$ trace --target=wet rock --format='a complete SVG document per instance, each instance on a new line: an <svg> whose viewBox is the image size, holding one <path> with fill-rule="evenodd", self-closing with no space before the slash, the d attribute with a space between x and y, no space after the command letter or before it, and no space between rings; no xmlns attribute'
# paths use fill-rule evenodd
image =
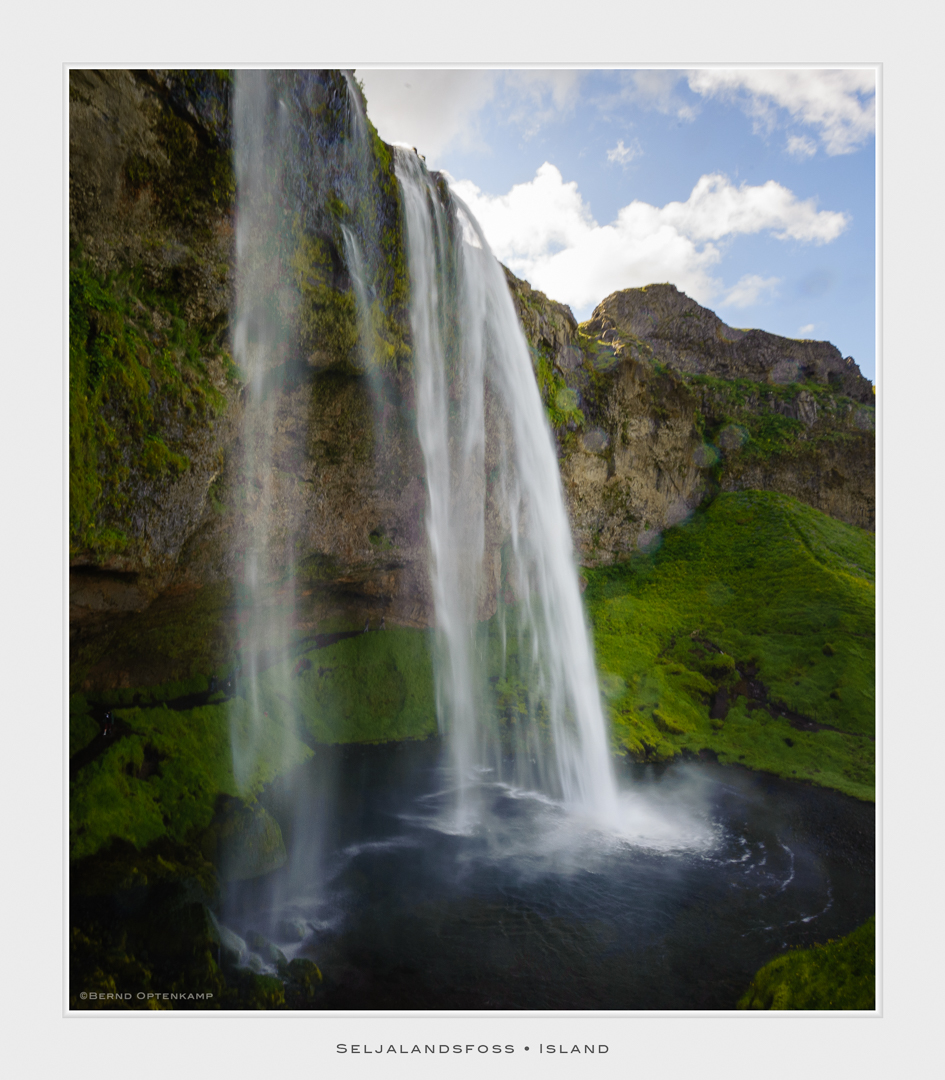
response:
<svg viewBox="0 0 945 1080"><path fill-rule="evenodd" d="M248 960L249 952L246 941L222 924L212 913L207 911L213 925L214 938L218 947L221 965L228 967L240 967Z"/></svg>
<svg viewBox="0 0 945 1080"><path fill-rule="evenodd" d="M308 925L304 920L296 918L280 920L276 926L276 932L280 939L289 942L301 942L306 936L309 930Z"/></svg>
<svg viewBox="0 0 945 1080"><path fill-rule="evenodd" d="M285 864L287 856L280 828L275 819L262 807L249 807L240 800L220 795L214 819L201 840L201 851L216 867L223 881L245 880L266 875Z"/></svg>
<svg viewBox="0 0 945 1080"><path fill-rule="evenodd" d="M310 1008L318 1003L324 992L322 972L312 960L297 958L286 965L279 967L279 974L284 979L286 1002L290 1008Z"/></svg>
<svg viewBox="0 0 945 1080"><path fill-rule="evenodd" d="M261 934L254 932L247 936L247 945L265 962L278 965L288 963L285 954Z"/></svg>

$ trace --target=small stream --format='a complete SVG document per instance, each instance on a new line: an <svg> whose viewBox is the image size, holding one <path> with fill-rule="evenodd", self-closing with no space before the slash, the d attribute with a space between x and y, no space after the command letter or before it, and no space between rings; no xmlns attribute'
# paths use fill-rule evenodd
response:
<svg viewBox="0 0 945 1080"><path fill-rule="evenodd" d="M707 762L676 763L661 769L625 766L620 773L621 830L610 834L569 814L555 801L477 776L474 821L457 828L453 780L440 744L433 742L361 748L319 748L314 761L271 792L267 804L283 826L290 862L275 875L231 886L222 919L244 939L259 933L289 957L313 958L325 974L323 1008L343 1010L704 1010L733 1008L758 968L788 947L805 946L847 934L874 912L874 806L829 791ZM248 963L266 970L261 956L248 954Z"/></svg>

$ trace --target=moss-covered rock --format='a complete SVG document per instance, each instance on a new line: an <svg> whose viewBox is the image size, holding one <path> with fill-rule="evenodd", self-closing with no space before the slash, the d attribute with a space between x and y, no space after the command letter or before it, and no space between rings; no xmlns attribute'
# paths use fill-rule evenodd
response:
<svg viewBox="0 0 945 1080"><path fill-rule="evenodd" d="M259 697L268 715L287 725L295 715L309 737L318 743L376 743L429 737L437 733L430 632L395 627L356 634L273 666L260 678ZM291 703L281 689L289 679L293 688Z"/></svg>
<svg viewBox="0 0 945 1080"><path fill-rule="evenodd" d="M262 806L248 806L241 800L222 795L217 798L216 810L213 820L200 839L201 852L216 867L222 881L238 881L263 876L285 865L287 856L279 824Z"/></svg>
<svg viewBox="0 0 945 1080"><path fill-rule="evenodd" d="M233 181L228 136L166 87L161 72L73 71L70 75L70 539L73 564L142 572L159 584L172 569L184 540L204 514L207 490L217 470L235 384L224 338L230 300ZM229 83L225 77L210 73L190 80L209 117L212 100L226 113Z"/></svg>
<svg viewBox="0 0 945 1080"><path fill-rule="evenodd" d="M238 697L226 703L204 705L185 710L135 707L112 710L127 733L77 773L70 785L70 853L73 860L90 856L115 840L125 841L141 849L164 837L179 843L191 843L212 824L220 795L251 798L284 769L311 757L311 750L297 737L293 718L268 717L260 724L245 699ZM235 777L231 742L233 738L244 741L251 739L256 752L251 774L241 785ZM264 824L255 848L261 859L267 850L273 858L279 851L277 835Z"/></svg>

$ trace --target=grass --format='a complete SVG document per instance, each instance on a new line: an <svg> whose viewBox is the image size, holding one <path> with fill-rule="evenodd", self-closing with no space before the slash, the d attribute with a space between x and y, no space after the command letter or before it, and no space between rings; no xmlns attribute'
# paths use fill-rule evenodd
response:
<svg viewBox="0 0 945 1080"><path fill-rule="evenodd" d="M593 629L598 665L613 726L613 746L645 761L669 759L683 752L714 751L721 762L732 761L792 779L804 779L864 799L874 798L874 536L843 524L787 496L762 491L723 494L689 523L667 531L658 549L613 567L585 571L589 583L585 597ZM767 687L768 704L762 708L750 692L753 680ZM780 711L806 718L816 730L798 730ZM709 715L721 692L729 701L724 718Z"/></svg>
<svg viewBox="0 0 945 1080"><path fill-rule="evenodd" d="M738 1002L738 1009L800 1010L875 1010L875 917L871 919L845 938L808 949L791 951L767 964L758 972L745 995Z"/></svg>

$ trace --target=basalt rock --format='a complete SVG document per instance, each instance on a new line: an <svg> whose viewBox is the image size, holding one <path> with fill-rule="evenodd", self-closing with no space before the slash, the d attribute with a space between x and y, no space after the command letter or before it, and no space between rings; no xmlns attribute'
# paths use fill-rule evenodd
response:
<svg viewBox="0 0 945 1080"><path fill-rule="evenodd" d="M398 365L405 354L405 264L397 230L399 207L390 151L375 136L370 144L371 216L381 234L377 290L390 298L377 328L387 367L369 374L359 356L356 307L339 224L347 209L334 193L351 180L347 140L353 89L339 70L273 77L271 91L307 124L275 197L289 225L279 234L279 260L288 269L277 306L292 327L287 350L266 375L265 393L276 400L274 468L268 476L244 475L244 441L256 437L244 421L252 403L233 363L230 322L236 291L231 82L226 72L74 71L70 73L70 549L70 619L73 685L90 690L145 685L221 666L239 642L232 600L259 513L267 513L279 557L267 568L274 604L284 599L281 537L291 537L299 572L296 619L299 634L369 618L409 626L429 626L432 611L427 567L422 456L410 422L412 381Z"/></svg>
<svg viewBox="0 0 945 1080"><path fill-rule="evenodd" d="M849 524L872 530L875 524L874 394L870 382L828 342L793 341L755 330L736 330L668 284L614 293L599 305L588 322L578 325L569 311L507 272L510 288L533 352L543 395L557 438L564 486L577 547L585 565L613 562L655 542L662 530L686 519L699 505L721 490L763 489L789 494ZM565 415L556 405L567 391L573 393L573 408Z"/></svg>
<svg viewBox="0 0 945 1080"><path fill-rule="evenodd" d="M864 404L873 405L873 389L851 357L843 358L838 350L828 342L789 339L755 329L746 330L729 327L714 313L702 307L669 283L615 292L600 303L584 328L587 333L613 345L618 356L625 351L663 363L681 373L713 376L725 379L743 379L784 385L811 382L831 387L848 398Z"/></svg>

